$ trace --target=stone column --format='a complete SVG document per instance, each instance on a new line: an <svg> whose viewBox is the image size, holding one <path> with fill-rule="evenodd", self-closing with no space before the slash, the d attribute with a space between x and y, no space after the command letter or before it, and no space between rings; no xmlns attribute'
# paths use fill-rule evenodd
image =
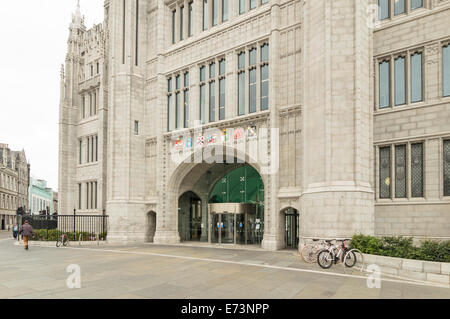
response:
<svg viewBox="0 0 450 319"><path fill-rule="evenodd" d="M370 0L353 1L341 0L332 1L317 0L304 2L303 53L305 69L303 117L303 177L303 194L301 201L303 221L300 227L300 235L306 237L339 238L351 238L355 233L374 234L374 192L371 178L373 167L371 160L371 128L372 104L370 66L372 59L371 46L372 34L367 24L367 10Z"/></svg>
<svg viewBox="0 0 450 319"><path fill-rule="evenodd" d="M277 163L271 160L270 165L269 174L263 177L265 181L265 221L264 238L262 244L263 248L269 250L276 250L284 248L284 240L283 233L279 231L281 220L281 215L278 208L279 175ZM280 127L279 114L279 100L278 96L279 92L278 88L279 70L279 33L280 14L279 1L275 1L272 7L271 21L272 27L269 43L269 107L271 111L269 119L270 123L269 130L272 129L268 134L268 140L270 141L273 134L277 134ZM279 162L280 151L278 143L269 143L270 156L275 156ZM257 104L261 103L258 100Z"/></svg>

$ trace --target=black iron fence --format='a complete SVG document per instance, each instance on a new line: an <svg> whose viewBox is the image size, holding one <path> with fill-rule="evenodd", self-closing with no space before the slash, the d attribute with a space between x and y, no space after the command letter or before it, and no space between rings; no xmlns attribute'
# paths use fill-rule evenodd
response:
<svg viewBox="0 0 450 319"><path fill-rule="evenodd" d="M104 215L97 216L87 215L18 215L18 224L23 225L27 220L33 228L35 233L31 240L52 241L56 241L62 234L66 234L71 241L103 241L107 239L108 220L108 216Z"/></svg>

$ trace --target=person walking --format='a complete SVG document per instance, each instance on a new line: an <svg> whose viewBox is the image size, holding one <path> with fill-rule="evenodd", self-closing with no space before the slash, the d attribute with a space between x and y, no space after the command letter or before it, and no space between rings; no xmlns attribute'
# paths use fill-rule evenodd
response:
<svg viewBox="0 0 450 319"><path fill-rule="evenodd" d="M19 234L21 234L24 242L25 250L28 250L28 245L29 237L33 235L34 233L34 231L31 225L28 224L30 223L26 220L24 224L24 225L21 226L19 230Z"/></svg>
<svg viewBox="0 0 450 319"><path fill-rule="evenodd" d="M13 235L14 239L17 239L18 233L18 227L16 223L13 227Z"/></svg>

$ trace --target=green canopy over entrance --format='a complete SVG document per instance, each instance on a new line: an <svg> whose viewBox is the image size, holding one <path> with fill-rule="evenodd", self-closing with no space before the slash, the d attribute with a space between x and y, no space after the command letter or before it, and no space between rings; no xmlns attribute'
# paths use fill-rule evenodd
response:
<svg viewBox="0 0 450 319"><path fill-rule="evenodd" d="M216 183L209 194L209 199L208 203L202 203L198 197L192 192L188 192L182 195L179 200L179 227L180 237L182 241L201 241L213 243L261 244L264 232L264 185L261 177L257 171L251 165L242 165L230 171L220 178ZM245 206L239 205L239 207L252 207L251 211L241 212L231 212L234 210L218 211L209 211L208 204L214 204L218 207L232 207L228 205L219 205L228 203L241 204L252 204Z"/></svg>

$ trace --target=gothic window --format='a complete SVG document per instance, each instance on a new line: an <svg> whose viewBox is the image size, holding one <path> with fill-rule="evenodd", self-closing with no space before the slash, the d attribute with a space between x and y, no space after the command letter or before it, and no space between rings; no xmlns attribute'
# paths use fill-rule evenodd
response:
<svg viewBox="0 0 450 319"><path fill-rule="evenodd" d="M245 71L245 52L243 52L238 55L238 70L239 68L238 75L238 115L240 116L245 114L245 80L246 76Z"/></svg>
<svg viewBox="0 0 450 319"><path fill-rule="evenodd" d="M82 162L82 139L79 139L79 163L81 166Z"/></svg>
<svg viewBox="0 0 450 319"><path fill-rule="evenodd" d="M256 62L257 55L256 48L250 50L249 55L249 65L251 68L249 71L249 113L253 113L256 112L256 96L257 92L256 88L257 76L257 70L255 66L257 61Z"/></svg>
<svg viewBox="0 0 450 319"><path fill-rule="evenodd" d="M134 124L134 135L137 135L135 136L139 135L139 121L135 121Z"/></svg>
<svg viewBox="0 0 450 319"><path fill-rule="evenodd" d="M175 121L176 129L179 129L180 127L180 123L181 117L180 119L181 111L181 93L178 91L176 94L176 104Z"/></svg>
<svg viewBox="0 0 450 319"><path fill-rule="evenodd" d="M175 128L178 129L180 128L181 124L181 117L180 119L181 111L181 91L180 93L181 85L181 79L180 75L177 75L176 78L176 87L175 104L176 102L175 111Z"/></svg>
<svg viewBox="0 0 450 319"><path fill-rule="evenodd" d="M382 61L379 65L379 109L383 108L390 107L390 62L388 61Z"/></svg>
<svg viewBox="0 0 450 319"><path fill-rule="evenodd" d="M229 0L222 0L222 22L224 22L228 20L228 4Z"/></svg>
<svg viewBox="0 0 450 319"><path fill-rule="evenodd" d="M410 64L411 72L410 70L411 84L411 103L422 101L422 87L423 89L422 80L422 53L415 53L410 56Z"/></svg>
<svg viewBox="0 0 450 319"><path fill-rule="evenodd" d="M184 128L188 128L189 126L189 72L186 72L184 75Z"/></svg>
<svg viewBox="0 0 450 319"><path fill-rule="evenodd" d="M215 63L211 63L209 66L209 76L210 80L209 87L209 121L214 123L215 119L215 109L216 105L215 101L216 93L216 88L214 78L215 80Z"/></svg>
<svg viewBox="0 0 450 319"><path fill-rule="evenodd" d="M90 92L89 97L89 116L92 116L93 106L93 102L92 95Z"/></svg>
<svg viewBox="0 0 450 319"><path fill-rule="evenodd" d="M172 13L172 44L175 44L176 42L176 10L173 10Z"/></svg>
<svg viewBox="0 0 450 319"><path fill-rule="evenodd" d="M203 0L203 30L207 30L208 28L208 0Z"/></svg>
<svg viewBox="0 0 450 319"><path fill-rule="evenodd" d="M211 78L212 80L215 76L215 63L211 63L209 67L210 72L209 73L210 80Z"/></svg>
<svg viewBox="0 0 450 319"><path fill-rule="evenodd" d="M421 8L423 5L423 0L411 0L411 9L413 10L419 8Z"/></svg>
<svg viewBox="0 0 450 319"><path fill-rule="evenodd" d="M172 121L171 122L172 114L172 78L169 78L168 81L168 95L167 110L167 128L169 132L173 130Z"/></svg>
<svg viewBox="0 0 450 319"><path fill-rule="evenodd" d="M450 96L450 44L447 44L447 45L443 47L443 96Z"/></svg>
<svg viewBox="0 0 450 319"><path fill-rule="evenodd" d="M206 77L206 68L207 67L203 66L200 69L200 115L200 119L202 124L205 124L206 120L206 83L205 85Z"/></svg>
<svg viewBox="0 0 450 319"><path fill-rule="evenodd" d="M211 63L209 67L209 75L210 79L209 88L209 121L214 123L215 119L215 106L216 88L214 79L215 77L215 63Z"/></svg>
<svg viewBox="0 0 450 319"><path fill-rule="evenodd" d="M91 137L87 137L88 152L87 159L87 163L88 163L92 162L91 157L92 159L92 150Z"/></svg>
<svg viewBox="0 0 450 319"><path fill-rule="evenodd" d="M390 147L383 147L379 149L379 160L380 192L380 198L389 198L391 197L390 190L391 181L390 166Z"/></svg>
<svg viewBox="0 0 450 319"><path fill-rule="evenodd" d="M260 96L261 100L260 102L261 106L261 110L267 110L269 106L269 67L268 63L269 59L269 46L268 44L264 44L261 48L261 73L260 77L261 81L260 90Z"/></svg>
<svg viewBox="0 0 450 319"><path fill-rule="evenodd" d="M189 37L193 35L193 2L190 2L188 5L188 35Z"/></svg>
<svg viewBox="0 0 450 319"><path fill-rule="evenodd" d="M184 6L181 6L180 9L180 40L183 40L184 38Z"/></svg>
<svg viewBox="0 0 450 319"><path fill-rule="evenodd" d="M90 183L86 183L86 209L89 209L90 207Z"/></svg>
<svg viewBox="0 0 450 319"><path fill-rule="evenodd" d="M225 59L221 59L219 62L219 114L219 120L224 120L225 118L225 107L226 89L225 68Z"/></svg>
<svg viewBox="0 0 450 319"><path fill-rule="evenodd" d="M96 92L92 93L94 94L93 100L94 106L94 115L98 114L97 113L97 94Z"/></svg>
<svg viewBox="0 0 450 319"><path fill-rule="evenodd" d="M395 0L394 3L394 14L397 15L404 13L405 13L405 0Z"/></svg>
<svg viewBox="0 0 450 319"><path fill-rule="evenodd" d="M241 14L245 13L246 9L246 0L239 0L239 14Z"/></svg>
<svg viewBox="0 0 450 319"><path fill-rule="evenodd" d="M212 0L212 24L213 26L217 25L218 21L218 0Z"/></svg>
<svg viewBox="0 0 450 319"><path fill-rule="evenodd" d="M411 197L423 197L423 144L421 143L411 144Z"/></svg>
<svg viewBox="0 0 450 319"><path fill-rule="evenodd" d="M406 103L406 82L405 57L399 57L394 60L395 77L395 105L402 105Z"/></svg>
<svg viewBox="0 0 450 319"><path fill-rule="evenodd" d="M382 20L389 18L390 15L389 14L390 0L380 0L378 1L379 11L379 19Z"/></svg>
<svg viewBox="0 0 450 319"><path fill-rule="evenodd" d="M443 175L444 181L444 196L450 196L450 140L446 140L443 144L443 169L444 177Z"/></svg>
<svg viewBox="0 0 450 319"><path fill-rule="evenodd" d="M249 113L253 113L256 112L256 81L257 73L256 68L252 68L254 69L250 69L249 74Z"/></svg>
<svg viewBox="0 0 450 319"><path fill-rule="evenodd" d="M82 97L82 116L83 120L85 118L86 110L86 98L84 94Z"/></svg>
<svg viewBox="0 0 450 319"><path fill-rule="evenodd" d="M406 198L406 145L397 145L395 148L395 198Z"/></svg>

